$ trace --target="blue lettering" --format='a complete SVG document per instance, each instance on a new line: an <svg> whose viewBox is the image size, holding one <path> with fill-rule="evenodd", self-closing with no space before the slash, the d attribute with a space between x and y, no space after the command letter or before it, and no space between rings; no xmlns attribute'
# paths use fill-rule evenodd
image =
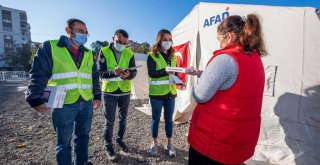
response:
<svg viewBox="0 0 320 165"><path fill-rule="evenodd" d="M208 26L212 26L214 23L214 25L221 22L228 17L230 16L228 15L230 15L228 11L227 11L223 13L215 16L213 16L207 19L205 19L203 27L204 28Z"/></svg>
<svg viewBox="0 0 320 165"><path fill-rule="evenodd" d="M206 19L204 23L203 29L204 28L207 26L210 26L209 23L208 19Z"/></svg>
<svg viewBox="0 0 320 165"><path fill-rule="evenodd" d="M216 17L215 24L219 22L221 22L221 20L220 15L217 15Z"/></svg>
<svg viewBox="0 0 320 165"><path fill-rule="evenodd" d="M210 26L211 26L215 19L215 16L211 17L210 18Z"/></svg>
<svg viewBox="0 0 320 165"><path fill-rule="evenodd" d="M229 12L228 11L223 13L222 14L222 20L223 20L229 16Z"/></svg>

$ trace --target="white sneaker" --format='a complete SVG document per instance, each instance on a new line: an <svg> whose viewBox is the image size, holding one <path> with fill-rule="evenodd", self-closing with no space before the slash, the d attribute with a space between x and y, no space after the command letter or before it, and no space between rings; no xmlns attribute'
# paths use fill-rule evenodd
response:
<svg viewBox="0 0 320 165"><path fill-rule="evenodd" d="M167 145L167 147L168 153L170 157L175 157L176 156L176 152L172 144L171 144Z"/></svg>
<svg viewBox="0 0 320 165"><path fill-rule="evenodd" d="M156 144L152 144L150 149L149 152L151 156L157 156L158 154L158 146Z"/></svg>
<svg viewBox="0 0 320 165"><path fill-rule="evenodd" d="M110 149L106 149L107 158L111 161L115 161L116 157L115 153L113 149L114 148L108 148Z"/></svg>

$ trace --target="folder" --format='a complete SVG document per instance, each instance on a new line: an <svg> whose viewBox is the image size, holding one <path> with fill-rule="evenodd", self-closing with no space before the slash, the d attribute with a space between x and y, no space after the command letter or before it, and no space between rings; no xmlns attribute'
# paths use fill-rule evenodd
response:
<svg viewBox="0 0 320 165"><path fill-rule="evenodd" d="M192 69L191 68L187 68L175 67L166 67L165 70L171 72L175 72L188 73L192 72Z"/></svg>
<svg viewBox="0 0 320 165"><path fill-rule="evenodd" d="M45 105L50 108L63 108L64 101L66 94L66 88L62 86L47 86L45 89L41 98Z"/></svg>

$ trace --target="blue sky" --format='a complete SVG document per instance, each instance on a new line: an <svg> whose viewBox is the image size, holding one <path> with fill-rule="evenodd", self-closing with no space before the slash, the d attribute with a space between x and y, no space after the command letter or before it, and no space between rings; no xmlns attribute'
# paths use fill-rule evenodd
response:
<svg viewBox="0 0 320 165"><path fill-rule="evenodd" d="M304 6L320 8L320 0L232 0L204 0L200 1L196 0L87 0L89 1L81 0L0 0L0 5L7 7L14 8L27 11L28 20L31 25L31 37L33 41L42 42L49 39L54 39L65 33L64 29L67 19L75 17L80 19L86 22L90 35L88 42L90 44L97 40L106 40L110 42L115 30L121 28L128 31L131 40L142 42L146 41L153 45L157 32L163 28L171 30L187 15L198 2L230 3L243 4L256 4L263 5L286 6Z"/></svg>

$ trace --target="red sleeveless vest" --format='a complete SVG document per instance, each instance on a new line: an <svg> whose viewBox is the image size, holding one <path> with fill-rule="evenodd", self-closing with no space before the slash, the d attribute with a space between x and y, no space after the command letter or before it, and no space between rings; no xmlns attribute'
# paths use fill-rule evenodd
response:
<svg viewBox="0 0 320 165"><path fill-rule="evenodd" d="M231 45L219 50L215 51L213 57L209 60L208 65L217 56L221 54L226 54L230 56L236 61L238 68L238 76L233 86L226 90L220 90L206 103L197 105L193 113L190 125L189 132L188 142L195 150L208 157L216 161L226 164L238 164L243 162L248 159L254 154L254 150L258 140L260 128L261 116L260 118L265 78L263 65L259 55L256 51L246 55L242 50L238 50L236 45Z"/></svg>

